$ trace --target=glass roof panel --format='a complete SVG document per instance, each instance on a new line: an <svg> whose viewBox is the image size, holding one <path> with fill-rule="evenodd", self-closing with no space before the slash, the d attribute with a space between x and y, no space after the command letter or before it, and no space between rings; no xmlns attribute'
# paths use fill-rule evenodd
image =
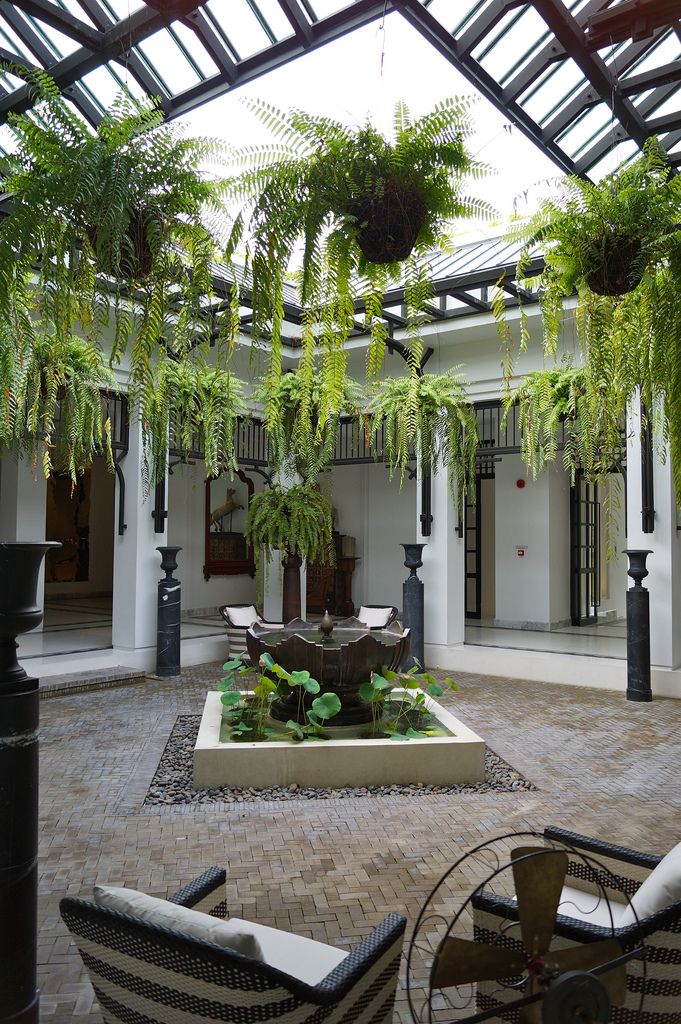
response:
<svg viewBox="0 0 681 1024"><path fill-rule="evenodd" d="M519 98L519 103L528 114L539 124L544 123L556 114L577 92L588 84L586 78L571 58L567 58L555 64L523 94Z"/></svg>
<svg viewBox="0 0 681 1024"><path fill-rule="evenodd" d="M679 102L681 98L681 85L665 101L658 106L653 108L648 112L650 117L656 118L670 114L677 114L681 119L681 107Z"/></svg>
<svg viewBox="0 0 681 1024"><path fill-rule="evenodd" d="M228 12L225 8L224 0L209 0L205 7L226 34L239 58L244 59L268 48L276 38L265 19L260 15L260 9L253 3L246 0L231 0Z"/></svg>
<svg viewBox="0 0 681 1024"><path fill-rule="evenodd" d="M145 95L129 73L126 80L125 68L105 66L91 72L82 79L83 84L94 99L104 112L109 109L117 96L126 89L137 98L141 98Z"/></svg>
<svg viewBox="0 0 681 1024"><path fill-rule="evenodd" d="M143 0L103 0L104 5L108 8L116 20L123 20L132 14L146 6Z"/></svg>
<svg viewBox="0 0 681 1024"><path fill-rule="evenodd" d="M681 42L675 33L670 31L651 49L645 53L643 57L622 75L624 80L631 75L639 74L646 71L652 70L665 64L674 62L681 59Z"/></svg>
<svg viewBox="0 0 681 1024"><path fill-rule="evenodd" d="M510 10L496 27L493 35L482 41L472 54L496 81L503 81L517 67L519 54L525 53L528 48L535 49L538 43L546 33L546 25L534 9L518 10Z"/></svg>
<svg viewBox="0 0 681 1024"><path fill-rule="evenodd" d="M255 8L263 18L276 39L279 40L290 37L293 33L292 26L284 14L277 0L249 0L255 11Z"/></svg>
<svg viewBox="0 0 681 1024"><path fill-rule="evenodd" d="M490 7L492 0L467 0L458 4L454 8L449 0L433 0L432 3L425 3L431 13L440 20L440 22L450 28L454 35L458 37L476 17ZM452 27L451 20L455 11L457 21Z"/></svg>
<svg viewBox="0 0 681 1024"><path fill-rule="evenodd" d="M627 139L609 150L590 170L590 177L597 181L616 170L621 164L629 162L640 153L636 144L631 140Z"/></svg>
<svg viewBox="0 0 681 1024"><path fill-rule="evenodd" d="M177 21L172 27L172 31L190 59L198 69L203 77L207 78L216 74L219 70L217 66L199 40L194 32L181 22Z"/></svg>
<svg viewBox="0 0 681 1024"><path fill-rule="evenodd" d="M170 34L166 29L162 29L142 42L137 48L147 59L170 94L176 94L197 84L201 78Z"/></svg>
<svg viewBox="0 0 681 1024"><path fill-rule="evenodd" d="M558 139L561 145L570 155L574 159L585 150L596 142L607 132L611 130L613 122L612 113L605 103L600 103L587 111L572 124ZM615 121L615 125L619 127L619 122Z"/></svg>
<svg viewBox="0 0 681 1024"><path fill-rule="evenodd" d="M46 24L39 20L30 16L25 16L25 20L30 30L36 33L42 43L54 54L60 57L68 56L80 48L80 44L72 38L62 33L55 28Z"/></svg>
<svg viewBox="0 0 681 1024"><path fill-rule="evenodd" d="M18 55L24 57L32 63L35 63L35 57L25 43L19 38L11 27L4 19L0 17L0 45L10 50ZM17 81L17 89L22 83L18 79Z"/></svg>
<svg viewBox="0 0 681 1024"><path fill-rule="evenodd" d="M353 0L304 0L303 5L313 11L318 21L348 7L353 6Z"/></svg>
<svg viewBox="0 0 681 1024"><path fill-rule="evenodd" d="M76 0L53 0L56 5L66 10L76 18L91 27L95 27L95 24L89 16L87 10Z"/></svg>

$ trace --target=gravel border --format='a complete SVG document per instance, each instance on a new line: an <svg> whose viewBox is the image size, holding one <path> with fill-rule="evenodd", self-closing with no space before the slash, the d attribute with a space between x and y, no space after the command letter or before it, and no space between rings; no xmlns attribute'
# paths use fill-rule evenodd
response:
<svg viewBox="0 0 681 1024"><path fill-rule="evenodd" d="M294 784L288 787L246 788L224 787L196 790L192 786L193 752L201 719L201 715L179 715L172 730L145 798L144 805L200 805L214 803L242 803L262 801L320 800L344 798L410 795L528 791L537 790L535 786L488 747L486 753L486 781L481 783L440 786L420 784L383 786L324 788L302 788Z"/></svg>

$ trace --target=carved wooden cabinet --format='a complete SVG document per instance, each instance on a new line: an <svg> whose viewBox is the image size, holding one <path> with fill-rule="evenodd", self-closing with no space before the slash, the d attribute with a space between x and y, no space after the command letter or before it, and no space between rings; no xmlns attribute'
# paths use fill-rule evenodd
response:
<svg viewBox="0 0 681 1024"><path fill-rule="evenodd" d="M345 617L355 614L352 593L352 579L357 561L357 557L344 557L342 553L343 549L343 535L334 533L334 544L336 556L335 565L331 566L317 563L307 563L306 607L308 612L322 614L326 609L333 615Z"/></svg>
<svg viewBox="0 0 681 1024"><path fill-rule="evenodd" d="M247 545L244 533L245 527L245 518L254 490L254 482L240 469L232 482L227 474L205 480L205 561L203 571L204 577L207 581L211 576L256 574L253 549ZM221 517L217 514L226 502L229 490L233 491L232 498L242 507ZM240 513L236 529L231 529L234 512ZM236 478L246 485L245 489L236 486Z"/></svg>

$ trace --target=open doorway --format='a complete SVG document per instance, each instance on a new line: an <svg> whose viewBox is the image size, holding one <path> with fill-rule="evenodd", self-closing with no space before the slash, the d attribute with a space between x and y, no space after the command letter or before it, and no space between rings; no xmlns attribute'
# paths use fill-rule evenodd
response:
<svg viewBox="0 0 681 1024"><path fill-rule="evenodd" d="M61 548L48 554L45 567L45 608L43 632L42 654L58 655L110 648L112 612L115 478L107 469L104 458L99 457L79 476L75 486L68 476L54 475L47 482L46 539L60 541Z"/></svg>

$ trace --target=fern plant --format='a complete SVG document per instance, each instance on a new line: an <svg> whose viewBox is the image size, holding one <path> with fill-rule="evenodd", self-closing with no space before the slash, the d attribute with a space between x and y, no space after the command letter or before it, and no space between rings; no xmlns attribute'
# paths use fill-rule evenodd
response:
<svg viewBox="0 0 681 1024"><path fill-rule="evenodd" d="M119 97L93 133L71 109L53 81L44 72L11 67L11 72L26 78L37 105L27 114L9 116L8 123L18 149L0 164L2 190L11 196L9 214L0 225L0 314L18 346L28 317L37 317L38 331L53 338L53 350L62 357L75 330L95 347L113 332L112 362L118 361L130 343L131 393L148 405L152 399L154 360L168 350L178 357L212 337L228 348L237 326L234 311L208 317L206 308L213 293L213 266L224 185L200 173L201 166L220 157L222 144L209 139L184 138L178 125L165 125L158 101L136 101L126 94Z"/></svg>
<svg viewBox="0 0 681 1024"><path fill-rule="evenodd" d="M487 204L462 194L464 178L481 174L484 168L467 153L466 140L471 131L471 99L445 99L429 113L414 120L402 101L395 108L393 140L387 140L369 122L357 130L334 120L295 110L286 113L261 101L249 105L277 139L271 146L245 149L236 155L242 170L230 183L229 196L240 205L226 250L230 261L239 247L244 245L253 301L253 334L268 338L272 349L265 382L267 422L276 431L283 415L280 391L284 288L300 250L303 264L296 276L302 302L310 311L303 324L301 370L307 392L302 405L311 408L315 350L321 351L320 383L322 416L338 414L342 408L346 341L355 323L356 300L362 300L370 339L368 366L369 380L377 381L385 349L386 326L382 316L382 296L391 282L405 280L411 378L417 376L423 351L420 328L431 296L430 276L425 257L435 247L448 247L447 226L455 217L488 215Z"/></svg>
<svg viewBox="0 0 681 1024"><path fill-rule="evenodd" d="M624 405L616 403L617 395L613 391L606 395L599 391L585 368L569 366L530 372L506 402L506 412L514 404L518 405L521 437L521 457L535 478L551 462L555 461L561 444L563 464L573 484L577 471L583 471L590 480L609 474L613 466L621 465L624 454L625 442L622 429L625 413Z"/></svg>
<svg viewBox="0 0 681 1024"><path fill-rule="evenodd" d="M376 438L383 431L383 453L392 473L399 469L401 481L409 461L416 457L421 473L436 472L440 466L447 466L450 488L461 507L465 493L474 490L475 456L478 440L476 415L467 395L464 378L454 369L442 374L424 374L417 377L415 391L409 377L384 379L369 402L372 435Z"/></svg>
<svg viewBox="0 0 681 1024"><path fill-rule="evenodd" d="M139 413L141 417L144 443L144 472L147 485L163 477L167 469L168 445L185 453L200 450L204 452L206 476L214 477L224 470L236 469L235 450L235 437L239 417L246 415L248 410L243 400L243 383L228 370L187 357L180 359L165 357L153 369L153 386L140 402Z"/></svg>
<svg viewBox="0 0 681 1024"><path fill-rule="evenodd" d="M69 475L73 482L98 454L105 455L111 470L113 466L109 421L103 422L103 409L100 391L114 387L115 381L102 352L80 338L72 336L58 342L54 335L41 335L28 320L20 336L21 348L17 347L14 333L0 317L0 372L3 384L0 400L0 451L24 455L41 464L46 477L54 470Z"/></svg>
<svg viewBox="0 0 681 1024"><path fill-rule="evenodd" d="M359 383L346 376L342 383L342 410L324 408L325 397L319 374L315 372L310 386L306 383L302 371L284 373L279 382L277 400L282 412L279 418L268 430L268 449L270 466L276 470L291 474L296 473L305 480L314 480L320 471L327 466L333 457L341 414L353 417L359 426L364 403L364 392ZM261 404L266 402L266 386L264 381L252 397Z"/></svg>
<svg viewBox="0 0 681 1024"><path fill-rule="evenodd" d="M280 550L283 562L295 555L307 560L324 564L333 564L334 552L332 540L332 508L328 497L316 487L306 482L285 489L277 484L252 496L249 506L245 533L248 543L254 548L257 573L261 573L263 559L268 565L274 550Z"/></svg>
<svg viewBox="0 0 681 1024"><path fill-rule="evenodd" d="M595 184L571 177L565 180L563 197L548 203L520 231L530 245L544 244L546 267L538 279L546 353L554 354L563 322L565 299L576 292L575 324L585 364L586 397L592 419L594 451L599 449L606 437L613 440L612 425L639 390L646 406L654 413L662 446L669 442L676 490L681 501L681 178L673 175L657 139L648 139L641 157ZM497 302L494 309L504 331L502 302ZM529 336L521 309L523 345ZM519 268L519 278L526 258L522 256Z"/></svg>

